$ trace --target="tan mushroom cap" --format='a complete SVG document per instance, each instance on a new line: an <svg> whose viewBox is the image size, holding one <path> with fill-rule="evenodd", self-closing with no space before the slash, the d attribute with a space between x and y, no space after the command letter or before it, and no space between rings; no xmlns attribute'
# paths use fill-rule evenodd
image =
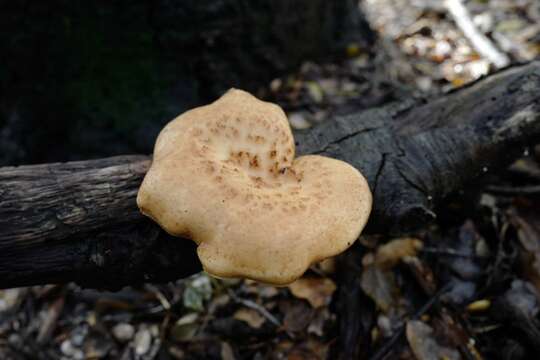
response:
<svg viewBox="0 0 540 360"><path fill-rule="evenodd" d="M155 145L153 163L140 188L137 199L140 210L160 224L163 229L172 235L191 238L198 244L198 255L204 268L209 274L219 277L243 277L273 284L287 284L300 277L311 264L344 251L356 240L367 221L372 205L372 196L366 181L356 169L342 161L320 156L302 156L295 159L294 140L285 114L278 105L261 101L244 91L233 89L212 104L193 109L177 117L162 130Z"/></svg>

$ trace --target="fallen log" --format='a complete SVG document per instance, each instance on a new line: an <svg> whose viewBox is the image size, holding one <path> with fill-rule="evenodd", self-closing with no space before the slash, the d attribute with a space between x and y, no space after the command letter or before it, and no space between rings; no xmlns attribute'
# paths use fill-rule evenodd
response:
<svg viewBox="0 0 540 360"><path fill-rule="evenodd" d="M449 194L460 189L483 174L505 166L528 144L540 140L540 61L507 69L468 86L432 100L412 99L329 120L315 128L295 134L298 154L323 154L345 160L361 170L368 180L374 195L374 207L367 231L402 233L424 226L436 219L435 207ZM121 156L112 158L75 162L0 168L0 288L73 281L88 287L114 288L146 282L165 282L190 275L200 270L193 242L167 236L159 227L139 213L135 201L138 188L151 161L147 156Z"/></svg>

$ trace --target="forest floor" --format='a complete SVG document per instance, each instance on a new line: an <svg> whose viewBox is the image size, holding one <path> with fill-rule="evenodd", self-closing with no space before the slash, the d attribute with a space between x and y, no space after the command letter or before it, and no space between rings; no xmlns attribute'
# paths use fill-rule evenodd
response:
<svg viewBox="0 0 540 360"><path fill-rule="evenodd" d="M439 223L406 239L363 235L346 256L316 264L300 280L287 287L274 287L243 280L218 280L201 273L176 283L128 288L114 293L80 288L74 284L0 290L0 359L314 359L337 358L337 354L383 359L527 359L540 351L540 146L531 147L502 174L487 174L483 182L451 197L438 212ZM345 60L331 64L306 63L296 72L274 80L258 94L283 106L294 129L304 129L341 114L371 107L410 96L432 96L449 91L496 71L496 66L474 46L451 16L450 1L367 0L362 4L368 19L380 37L374 49L367 50L350 43ZM479 0L466 2L472 24L511 63L529 61L540 56L540 4L533 0ZM347 307L351 281L359 290L352 295L361 313L356 324L347 317L355 311Z"/></svg>

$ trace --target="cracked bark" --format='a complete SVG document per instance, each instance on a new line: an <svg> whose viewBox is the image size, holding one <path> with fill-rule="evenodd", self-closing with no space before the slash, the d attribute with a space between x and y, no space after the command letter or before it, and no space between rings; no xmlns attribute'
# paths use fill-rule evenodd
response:
<svg viewBox="0 0 540 360"><path fill-rule="evenodd" d="M450 193L462 188L488 170L493 171L506 165L526 144L540 140L540 61L504 70L469 86L436 99L410 99L330 120L315 128L295 134L298 154L318 153L342 159L357 167L367 178L374 193L374 208L367 231L402 233L424 226L436 218L435 206ZM91 287L114 288L147 281L164 282L187 276L201 269L192 242L171 238L138 212L135 202L138 187L150 163L146 156L122 156L112 158L69 163L0 168L0 287L10 287L72 281Z"/></svg>

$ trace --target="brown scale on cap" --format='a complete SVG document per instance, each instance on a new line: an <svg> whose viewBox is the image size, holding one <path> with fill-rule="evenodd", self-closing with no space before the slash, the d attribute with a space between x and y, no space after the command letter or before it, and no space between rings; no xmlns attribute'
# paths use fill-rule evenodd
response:
<svg viewBox="0 0 540 360"><path fill-rule="evenodd" d="M285 114L277 105L261 101L243 91L232 89L214 103L188 111L170 122L161 132L156 142L153 163L142 184L137 197L137 203L142 212L156 221L169 233L176 236L190 236L198 245L198 254L205 270L212 275L220 277L244 277L275 284L287 284L300 277L310 264L342 252L356 240L367 221L371 209L372 197L366 181L358 171L342 161L319 156L303 156L295 159L294 140Z"/></svg>

